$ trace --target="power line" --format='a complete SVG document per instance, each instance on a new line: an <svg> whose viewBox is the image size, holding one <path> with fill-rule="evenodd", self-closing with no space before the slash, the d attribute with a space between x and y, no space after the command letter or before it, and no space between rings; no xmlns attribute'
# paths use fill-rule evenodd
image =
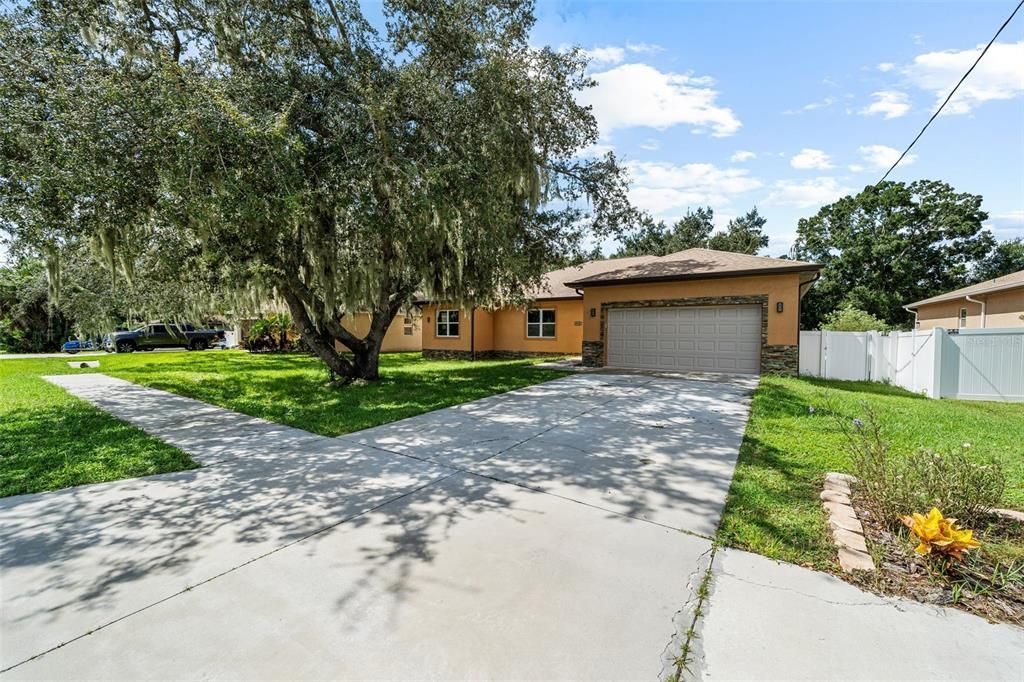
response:
<svg viewBox="0 0 1024 682"><path fill-rule="evenodd" d="M932 115L921 130L896 161L876 184L882 183L904 158L951 99L961 85L975 68L1002 32L1014 17L1024 4L1024 0L1021 0L1011 14L1003 23L967 71L954 87L944 101Z"/></svg>

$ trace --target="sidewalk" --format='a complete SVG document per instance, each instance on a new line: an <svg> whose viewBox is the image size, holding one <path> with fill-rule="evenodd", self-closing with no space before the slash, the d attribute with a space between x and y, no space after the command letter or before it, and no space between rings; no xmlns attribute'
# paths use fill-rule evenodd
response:
<svg viewBox="0 0 1024 682"><path fill-rule="evenodd" d="M1024 630L1005 624L992 624L966 612L868 593L833 576L735 549L720 548L713 561L711 589L695 641L692 678L706 680L1024 680Z"/></svg>

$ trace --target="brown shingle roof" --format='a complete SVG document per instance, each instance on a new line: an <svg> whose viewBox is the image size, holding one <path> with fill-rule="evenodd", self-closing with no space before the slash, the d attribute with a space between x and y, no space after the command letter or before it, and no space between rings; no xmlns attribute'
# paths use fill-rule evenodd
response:
<svg viewBox="0 0 1024 682"><path fill-rule="evenodd" d="M907 305L908 308L916 308L922 305L959 299L968 296L982 295L1016 287L1024 287L1024 270L966 287L955 290Z"/></svg>
<svg viewBox="0 0 1024 682"><path fill-rule="evenodd" d="M598 260L588 261L581 264L549 272L545 274L541 285L529 293L529 297L534 300L558 298L581 298L574 288L566 285L567 282L584 279L609 271L651 262L660 259L656 256L640 256L606 260Z"/></svg>
<svg viewBox="0 0 1024 682"><path fill-rule="evenodd" d="M645 281L697 279L732 276L769 274L788 272L813 272L821 269L821 264L698 248L694 248L660 257L645 257L643 262L618 265L590 275L567 281L565 287L579 287ZM614 264L618 261L601 261Z"/></svg>

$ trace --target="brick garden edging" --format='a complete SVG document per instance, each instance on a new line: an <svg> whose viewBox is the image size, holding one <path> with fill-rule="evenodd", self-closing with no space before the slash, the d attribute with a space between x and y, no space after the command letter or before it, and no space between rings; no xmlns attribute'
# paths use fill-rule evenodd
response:
<svg viewBox="0 0 1024 682"><path fill-rule="evenodd" d="M847 573L858 571L875 571L874 562L868 553L862 525L857 517L850 500L850 483L856 480L853 476L835 472L826 473L824 489L819 496L829 516L828 522L832 533L833 540L837 546L840 566Z"/></svg>

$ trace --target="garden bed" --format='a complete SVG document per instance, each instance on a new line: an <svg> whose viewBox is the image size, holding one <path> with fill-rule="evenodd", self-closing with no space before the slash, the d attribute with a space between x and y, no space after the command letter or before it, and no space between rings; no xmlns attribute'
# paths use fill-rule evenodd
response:
<svg viewBox="0 0 1024 682"><path fill-rule="evenodd" d="M893 529L872 516L855 486L852 501L856 513L862 524L867 545L876 567L874 572L855 572L845 577L860 586L882 594L904 597L924 603L958 608L976 614L994 622L1004 622L1024 626L1024 524L993 513L974 525L974 537L981 542L981 547L966 553L963 562L931 555L922 555L915 552L917 542L908 529Z"/></svg>

